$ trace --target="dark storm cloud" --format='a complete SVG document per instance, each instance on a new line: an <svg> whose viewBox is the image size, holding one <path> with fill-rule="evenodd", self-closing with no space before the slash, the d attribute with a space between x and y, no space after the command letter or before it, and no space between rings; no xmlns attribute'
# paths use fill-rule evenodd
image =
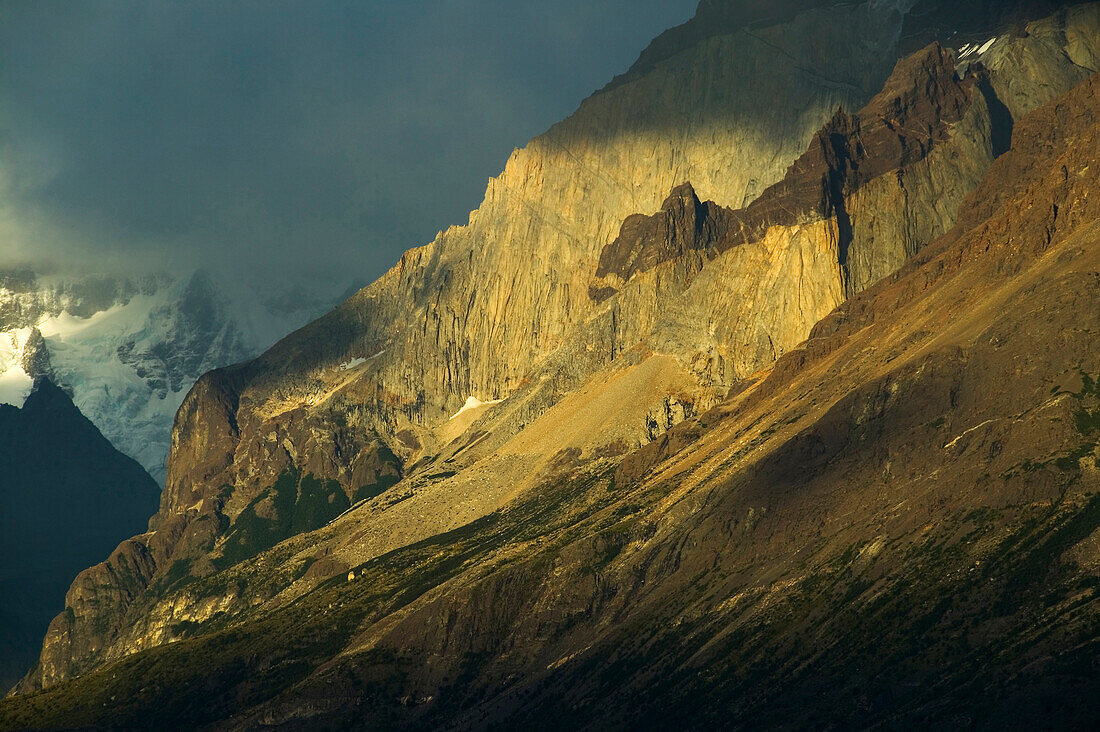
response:
<svg viewBox="0 0 1100 732"><path fill-rule="evenodd" d="M261 1L142 2L0 1L0 265L51 258L65 265L192 262L294 271L310 268L378 275L403 249L423 243L478 205L487 178L498 173L511 150L572 111L582 98L628 67L653 35L690 17L696 0L559 0L553 3L512 0Z"/></svg>

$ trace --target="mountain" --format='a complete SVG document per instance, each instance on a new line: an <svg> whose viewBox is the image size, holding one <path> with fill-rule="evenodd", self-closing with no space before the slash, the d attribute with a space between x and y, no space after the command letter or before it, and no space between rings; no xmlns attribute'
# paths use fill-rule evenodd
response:
<svg viewBox="0 0 1100 732"><path fill-rule="evenodd" d="M121 451L137 460L163 485L172 421L188 389L204 372L255 356L285 333L322 314L336 302L337 291L309 295L289 286L263 293L200 270L183 276L155 275L92 275L66 276L11 269L0 273L0 401L20 407L36 376L46 376L70 392L77 406Z"/></svg>
<svg viewBox="0 0 1100 732"><path fill-rule="evenodd" d="M69 397L46 379L38 379L21 409L0 404L0 555L4 558L0 571L0 647L0 684L9 689L33 664L50 619L64 606L65 592L75 574L93 562L101 560L122 538L144 530L150 512L155 509L159 487L136 462L118 452L73 404Z"/></svg>
<svg viewBox="0 0 1100 732"><path fill-rule="evenodd" d="M378 281L252 361L205 374L184 399L173 428L167 483L149 529L76 578L66 611L52 622L38 665L0 710L4 724L252 728L717 727L1090 726L1096 710L1097 449L1100 216L1096 199L1100 4L873 2L727 5L731 26L705 23L720 4L703 2L695 23L657 41L634 68L511 159L468 222L411 251Z"/></svg>

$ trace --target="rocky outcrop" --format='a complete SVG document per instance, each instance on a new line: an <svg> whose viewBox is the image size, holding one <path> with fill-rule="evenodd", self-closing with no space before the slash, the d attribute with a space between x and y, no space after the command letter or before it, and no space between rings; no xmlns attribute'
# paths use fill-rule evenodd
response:
<svg viewBox="0 0 1100 732"><path fill-rule="evenodd" d="M43 669L43 684L48 685L59 682L84 670L79 667L69 667L66 662L73 658L85 658L94 656L102 639L101 632L88 622L95 618L125 613L136 597L143 592L154 575L157 567L145 543L131 539L120 544L105 561L81 572L73 582L65 596L66 611L51 620L38 664Z"/></svg>
<svg viewBox="0 0 1100 732"><path fill-rule="evenodd" d="M784 179L768 189L747 208L736 210L700 203L689 184L676 189L654 217L631 216L624 223L618 238L602 250L596 278L614 275L620 282L691 250L704 252L711 258L736 246L763 241L773 227L788 228L832 218L839 237L838 264L848 270L849 249L858 249L855 282L849 289L856 292L887 273L946 228L923 226L907 219L921 216L921 206L933 207L941 193L925 189L923 198L899 213L905 224L894 227L923 230L915 242L902 231L879 229L876 236L874 221L865 226L860 214L864 208L883 215L891 209L876 200L884 195L881 184L871 195L860 196L854 221L847 202L863 188L890 172L896 175L898 186L904 193L908 171L927 159L935 146L957 136L990 136L991 121L983 99L975 99L978 76L958 77L952 52L936 44L901 61L880 93L855 116L840 110L815 136L808 150L792 164ZM957 167L938 177L954 181L957 189L968 192L992 159L992 150L965 148L972 175L961 177ZM876 238L880 249L899 245L902 251L885 267L871 263ZM975 103L978 107L968 129L954 130ZM611 286L592 286L591 291L605 296ZM957 195L948 199L958 205Z"/></svg>
<svg viewBox="0 0 1100 732"><path fill-rule="evenodd" d="M621 350L640 344L655 351L675 353L690 367L700 383L725 389L761 369L803 340L816 322L848 297L889 273L954 223L955 209L993 161L990 108L979 88L981 76L957 74L953 53L935 44L900 62L881 93L855 115L841 111L815 135L806 152L791 165L786 177L740 211L699 202L686 187L677 190L657 216L628 218L618 239L605 248L589 293L605 303L588 328L606 328ZM702 394L694 400L703 408L710 403Z"/></svg>
<svg viewBox="0 0 1100 732"><path fill-rule="evenodd" d="M652 269L662 263L680 258L690 251L700 251L711 257L718 253L715 245L727 239L730 216L714 203L700 201L689 182L674 189L662 205L661 212L650 217L640 214L630 215L624 222L616 239L605 247L601 253L596 272L597 279L613 275L626 282L635 273ZM590 288L594 300L598 302L613 293L614 289Z"/></svg>

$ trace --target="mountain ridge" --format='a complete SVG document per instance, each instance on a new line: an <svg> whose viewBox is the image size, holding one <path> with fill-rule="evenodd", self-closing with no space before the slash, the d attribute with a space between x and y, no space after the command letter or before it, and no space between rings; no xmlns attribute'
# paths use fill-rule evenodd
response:
<svg viewBox="0 0 1100 732"><path fill-rule="evenodd" d="M964 571L950 537L974 520L950 512L995 503L981 535L1012 550L994 578L1011 586L1039 548L1020 515L1074 537L1091 522L1093 371L1074 376L1058 358L1089 355L1089 321L1071 314L1089 299L1094 127L1098 8L1087 4L995 37L974 52L934 45L901 60L852 114L810 103L818 119L780 181L751 196L743 174L725 189L741 210L702 199L673 166L648 183L650 206L584 225L600 232L576 251L559 223L524 218L535 208L492 209L513 195L509 176L530 175L557 200L584 199L596 165L564 192L549 162L517 153L468 226L403 256L398 266L329 315L280 342L256 361L204 375L184 401L173 434L169 482L151 527L73 584L89 591L57 622L23 691L48 687L24 707L122 688L94 669L114 664L140 678L185 653L207 654L217 639L261 648L266 669L288 664L290 682L260 681L256 708L237 712L232 725L339 723L358 709L377 724L479 726L488 714L537 726L537 710L572 705L578 722L629 720L651 649L685 699L708 697L670 648L682 639L705 658L724 632L708 620L748 602L743 634L800 667L815 661L767 643L795 644L765 611L776 604L811 628L813 617L787 599L788 590L881 622L884 616L850 606L881 579L894 591L912 577L891 543L914 547L914 566ZM1081 326L1036 353L1012 334L1022 325L996 309L1035 285L1056 320ZM1054 401L1017 414L980 379L982 363L1034 397L1039 377L1011 372L999 349L1057 372ZM888 510L905 486L943 497L932 479L904 463L909 449L963 491L954 504L918 503L916 513L948 526L930 545L915 523ZM981 459L967 450L993 416L1035 431L1046 408L1061 420L1043 439L982 446L1004 483L982 494ZM781 28L823 42L833 33L872 32L883 20L869 7L842 12L867 24L839 29L800 15ZM792 688L764 656L746 656L732 643L729 654L765 669L745 687L766 695ZM718 665L743 720L770 718ZM812 564L792 568L776 547L788 534L802 543ZM601 711L584 695L586 673L602 680L611 701ZM1089 579L1059 553L1059 589ZM287 651L262 644L263 633L297 626ZM943 588L916 576L911 600L925 602ZM861 477L861 490L844 497L839 463ZM959 285L959 271L991 285L989 296ZM997 113L1007 114L1014 144L1004 153ZM974 418L972 424L928 412L944 407ZM859 529L843 526L843 511L863 511ZM625 85L607 94L646 107ZM461 403L480 404L468 420L454 423ZM625 659L629 683L616 685L616 658ZM869 586L846 579L878 565ZM967 459L956 467L938 462L958 448ZM895 533L882 539L863 533L877 522ZM996 514L1017 496L1036 505ZM703 195L719 176L718 163L697 188ZM885 689L873 709L897 710ZM776 211L744 226L754 206ZM111 567L141 567L118 583ZM534 268L513 270L520 254L536 260ZM552 147L550 134L530 146L540 154ZM613 160L624 152L611 146L593 159ZM979 608L991 598L963 585ZM1066 540L1088 568L1090 551ZM723 42L706 40L702 64ZM244 683L226 666L226 689ZM821 677L850 667L842 656ZM653 84L669 83L668 67L660 67ZM707 579L696 592L687 573Z"/></svg>
<svg viewBox="0 0 1100 732"><path fill-rule="evenodd" d="M484 420L499 414L497 434L423 464L418 458L440 448L432 432L410 420L409 411L430 406L418 376L402 370L419 359L424 340L381 341L375 314L403 301L382 302L383 293L411 290L414 303L420 303L417 339L428 338L429 354L442 345L444 360L433 366L445 382L461 378L462 368L446 350L459 340L449 335L439 342L440 313L471 301L450 302L447 270L440 261L448 240L405 254L400 265L325 318L285 339L251 365L226 369L200 380L181 406L160 511L150 524L158 532L149 547L162 575L177 563L193 563L200 576L219 571L207 557L224 551L226 527L248 510L267 511L287 470L339 483L348 499L377 491L383 474L405 475L407 466L420 468L423 476L451 475L456 486L468 491L474 475L484 475L478 498L469 502L469 510L438 513L450 481L421 480L407 483L413 499L403 506L432 506L440 529L502 506L524 482L490 492L488 473L471 473L469 478L447 464L474 465L593 373L636 349L630 360L639 367L644 360L647 337L677 348L692 374L688 379L669 374L665 394L643 387L654 401L637 405L637 414L624 418L623 446L641 445L675 422L715 405L735 379L747 377L805 338L813 324L845 300L844 272L839 267L840 230L835 216L772 229L759 248L739 248L701 269L701 260L670 263L676 275L653 270L603 306L573 337L578 345L550 356L508 402L496 408ZM1028 62L1010 64L993 85L1010 90L1006 97L1018 109L1036 104L1028 82L1036 53L1048 54L1048 38L1065 38L1067 18L1036 24L1028 38L1007 38L989 50L991 67L1000 58L1022 57ZM969 130L957 138L975 149L961 158L977 162L963 174L938 177L952 182L954 195L925 198L948 219L932 224L931 234L949 227L953 201L960 201L993 159L984 96L973 89ZM697 331L712 318L713 308L729 308L746 316L725 321L728 352L715 347L712 333ZM384 532L397 531L378 546L379 551L408 536L404 510L378 514ZM909 251L907 221L886 222L903 233L888 238L897 252L891 261L899 265ZM492 306L482 317L502 317L525 290L515 280L510 301L488 299ZM43 658L51 658L41 680L64 676L67 661L54 658L48 638ZM500 455L480 470L497 470L502 477L520 469L514 458ZM171 638L174 621L154 612L157 637ZM881 175L883 201L898 196L900 182ZM129 625L131 640L116 639L113 654L136 641L140 626ZM65 622L98 624L94 602L87 618L78 613ZM507 383L498 364L481 378L488 382ZM588 298L589 274L578 272L582 287L570 298ZM934 180L933 170L918 162L915 180ZM556 319L561 313L553 307L537 309L538 318ZM209 616L210 609L183 612L196 623ZM800 26L812 33L834 32L820 23ZM493 352L513 359L508 339ZM475 397L500 398L469 383ZM431 535L431 523L423 523L411 536ZM1072 21L1086 27L1095 8ZM499 200L494 184L489 185L488 206ZM883 207L868 203L872 223ZM88 645L101 650L109 645L89 638ZM948 169L956 169L951 153L943 156ZM730 290L728 282L741 282L740 290ZM339 367L363 360L354 370ZM359 345L345 351L347 338ZM395 316L380 323L403 322Z"/></svg>
<svg viewBox="0 0 1100 732"><path fill-rule="evenodd" d="M590 729L634 725L966 724L988 729L1019 722L1082 725L1095 718L1095 679L1087 659L1096 642L1095 573L1100 556L1087 539L1097 526L1097 430L1072 414L1100 414L1096 361L1097 311L1079 306L1095 302L1100 232L1093 166L1100 139L1096 77L1022 122L1013 151L1001 158L964 205L958 224L897 273L853 298L757 382L716 409L670 430L664 444L679 444L633 477L610 478L606 464L591 463L548 489L472 526L357 567L269 614L133 658L19 702L40 713L118 695L194 663L231 691L191 705L184 676L158 687L158 705L181 725L222 718L226 728L386 726L408 728L573 724ZM143 707L130 701L111 706L116 724L135 724ZM234 659L254 654L260 667L287 673L238 674ZM1061 313L1076 329L1021 328ZM1016 639L1025 639L1034 653L1002 656ZM241 693L263 699L255 709L240 710ZM276 646L263 639L296 628ZM1053 213L1079 201L1071 218ZM1058 348L1034 349L1035 336ZM1007 391L987 373L1012 380ZM843 489L857 476L863 490Z"/></svg>

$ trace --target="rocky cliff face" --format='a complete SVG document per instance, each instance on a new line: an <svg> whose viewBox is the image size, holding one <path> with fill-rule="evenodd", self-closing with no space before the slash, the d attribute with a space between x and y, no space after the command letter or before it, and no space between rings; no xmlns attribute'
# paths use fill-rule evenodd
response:
<svg viewBox="0 0 1100 732"><path fill-rule="evenodd" d="M1094 77L1017 122L1011 151L999 158L959 208L956 223L889 276L856 295L819 322L808 339L711 410L687 420L637 451L607 452L547 473L502 511L361 563L339 565L350 542L371 540L371 522L353 512L324 528L241 563L216 596L270 597L233 618L213 617L192 637L0 706L0 719L9 726L92 723L142 727L151 709L180 728L215 723L221 728L470 728L562 725L582 728L883 726L1088 727L1095 721L1098 551L1100 471L1100 288L1100 77ZM584 406L602 411L663 373L668 356L627 353L615 371L601 373L552 408L553 444L564 445L584 424L602 428ZM519 456L539 437L536 420L496 454ZM314 573L328 577L286 603L279 596ZM471 426L484 428L506 401Z"/></svg>
<svg viewBox="0 0 1100 732"><path fill-rule="evenodd" d="M1097 45L1095 5L1000 34L999 19L984 28L995 40L966 57L936 44L904 60L890 73L908 19L892 4L877 3L792 13L781 21L703 37L588 100L575 115L513 155L466 226L445 232L332 313L296 333L254 362L205 375L183 402L173 433L168 482L150 534L136 538L76 582L69 612L57 619L26 689L44 687L154 645L212 629L253 608L312 596L363 563L450 532L460 536L514 501L584 485L645 443L663 439L671 428L759 381L764 370L803 341L815 323L953 227L958 205L984 176L1008 127L1039 103L1072 86ZM486 403L475 414L455 415L471 395ZM1040 89L1047 65L1062 70Z"/></svg>

